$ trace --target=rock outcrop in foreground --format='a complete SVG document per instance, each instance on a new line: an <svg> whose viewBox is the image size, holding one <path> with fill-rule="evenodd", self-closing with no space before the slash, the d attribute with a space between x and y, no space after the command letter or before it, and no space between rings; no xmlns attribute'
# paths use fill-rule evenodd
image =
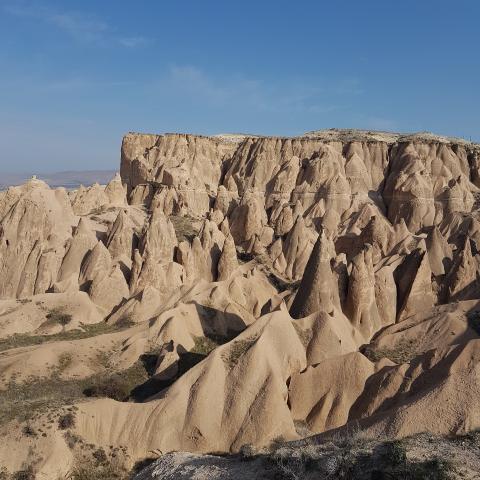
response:
<svg viewBox="0 0 480 480"><path fill-rule="evenodd" d="M0 192L0 390L1 463L10 473L30 468L40 478L54 478L114 459L119 469L168 452L235 452L266 447L274 441L311 437L316 441L360 430L364 436L400 438L426 431L440 435L463 433L480 428L480 281L479 277L480 243L480 145L426 134L406 135L330 130L289 138L230 135L215 136L127 134L123 139L120 172L108 185L54 190L38 179Z"/></svg>

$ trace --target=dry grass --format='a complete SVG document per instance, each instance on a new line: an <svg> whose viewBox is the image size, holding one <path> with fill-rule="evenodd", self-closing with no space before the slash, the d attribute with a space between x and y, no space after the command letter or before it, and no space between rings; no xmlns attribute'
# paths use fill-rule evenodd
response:
<svg viewBox="0 0 480 480"><path fill-rule="evenodd" d="M207 356L208 354L220 345L214 339L207 337L194 337L195 344L193 348L190 352Z"/></svg>
<svg viewBox="0 0 480 480"><path fill-rule="evenodd" d="M47 321L45 325L53 325L58 324L64 327L70 323L72 319L72 315L66 313L60 308L53 309L46 315Z"/></svg>
<svg viewBox="0 0 480 480"><path fill-rule="evenodd" d="M178 242L185 241L192 241L194 237L198 235L199 232L198 223L193 217L187 216L172 215L168 218L172 223L174 227Z"/></svg>
<svg viewBox="0 0 480 480"><path fill-rule="evenodd" d="M5 424L14 419L24 423L44 413L48 413L54 422L62 412L62 408L87 397L106 397L121 401L128 400L131 391L137 386L144 383L149 377L142 363L137 361L133 366L125 370L109 374L101 373L82 379L75 379L63 380L60 376L61 372L58 368L52 371L52 375L48 378L31 378L22 383L11 382L6 390L0 391L0 424Z"/></svg>
<svg viewBox="0 0 480 480"><path fill-rule="evenodd" d="M273 463L277 470L276 475L280 474L283 479L297 480L322 478L326 479L353 480L446 480L453 479L457 469L448 459L439 458L436 454L434 446L432 446L432 454L429 458L415 459L410 457L408 453L410 446L402 441L387 441L383 442L358 439L347 444L331 442L320 444L305 443L301 445L276 445L272 451L267 454L267 460Z"/></svg>
<svg viewBox="0 0 480 480"><path fill-rule="evenodd" d="M0 352L14 348L38 345L45 343L57 341L65 341L78 340L104 334L111 333L123 330L133 325L127 321L121 321L114 325L110 325L105 322L89 325L81 324L81 329L77 329L68 331L63 331L56 334L48 335L15 334L6 338L0 339Z"/></svg>
<svg viewBox="0 0 480 480"><path fill-rule="evenodd" d="M232 344L228 350L222 353L222 358L229 367L232 368L237 364L239 359L243 355L252 347L255 342L257 338L255 337L250 337L244 340L236 340L232 342Z"/></svg>
<svg viewBox="0 0 480 480"><path fill-rule="evenodd" d="M376 362L383 358L387 358L397 364L407 363L417 356L418 350L418 341L405 339L400 341L392 348L381 348L369 345L364 348L362 352L367 358L373 362Z"/></svg>

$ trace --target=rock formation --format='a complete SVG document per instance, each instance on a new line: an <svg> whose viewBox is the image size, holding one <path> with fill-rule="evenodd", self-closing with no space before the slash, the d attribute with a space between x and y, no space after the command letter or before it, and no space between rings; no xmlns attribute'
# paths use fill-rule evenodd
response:
<svg viewBox="0 0 480 480"><path fill-rule="evenodd" d="M127 134L122 145L120 173L107 185L54 190L38 180L0 192L0 376L1 424L0 464L12 473L31 463L42 478L64 478L84 455L82 445L94 445L94 452L118 452L128 468L146 456L180 450L192 452L238 452L246 445L261 449L276 439L297 440L306 433L324 438L359 428L370 434L398 438L426 430L445 435L480 429L478 370L480 319L480 217L476 200L480 191L479 146L465 141L423 134L407 135L330 130L289 138L231 135L212 136ZM50 412L41 408L37 397L26 398L22 415L8 403L20 387L25 395L38 395L43 381L57 392L50 405L76 417L68 427L44 428ZM31 430L42 433L33 438L20 433Z"/></svg>

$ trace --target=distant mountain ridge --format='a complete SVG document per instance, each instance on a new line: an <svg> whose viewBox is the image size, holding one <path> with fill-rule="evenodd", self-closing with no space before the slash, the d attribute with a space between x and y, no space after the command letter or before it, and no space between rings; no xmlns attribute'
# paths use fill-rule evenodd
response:
<svg viewBox="0 0 480 480"><path fill-rule="evenodd" d="M56 172L45 174L37 174L37 178L41 179L52 187L64 187L68 189L78 188L80 185L89 186L95 183L104 184L108 183L117 172L114 170L87 170L83 171L70 171ZM0 172L0 190L7 188L14 185L19 185L23 183L27 180L32 177L33 173L8 173Z"/></svg>

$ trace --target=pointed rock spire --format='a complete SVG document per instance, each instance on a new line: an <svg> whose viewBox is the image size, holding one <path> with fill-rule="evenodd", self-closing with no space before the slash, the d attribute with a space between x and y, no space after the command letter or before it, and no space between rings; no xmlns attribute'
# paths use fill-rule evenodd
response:
<svg viewBox="0 0 480 480"><path fill-rule="evenodd" d="M160 209L155 209L152 213L151 219L142 239L139 250L144 257L147 253L158 262L166 263L173 259L174 250L178 243L174 227L170 220L166 217Z"/></svg>
<svg viewBox="0 0 480 480"><path fill-rule="evenodd" d="M427 250L431 269L433 274L436 276L445 274L445 270L444 261L446 258L451 259L452 252L449 244L436 225L435 225L430 232L426 239Z"/></svg>
<svg viewBox="0 0 480 480"><path fill-rule="evenodd" d="M220 281L228 279L232 273L238 266L237 254L233 237L230 235L226 237L223 247L223 250L220 257L218 264L218 276L217 280Z"/></svg>
<svg viewBox="0 0 480 480"><path fill-rule="evenodd" d="M98 241L94 248L88 253L81 267L79 278L79 284L81 288L84 284L88 285L98 276L103 277L107 275L111 267L112 262L110 254L102 241Z"/></svg>
<svg viewBox="0 0 480 480"><path fill-rule="evenodd" d="M471 299L478 296L479 282L477 278L478 262L472 254L470 239L467 235L464 246L457 258L448 279L448 287L449 301L464 300Z"/></svg>
<svg viewBox="0 0 480 480"><path fill-rule="evenodd" d="M292 229L288 234L283 245L283 251L287 266L285 272L287 277L296 279L303 275L305 267L309 259L314 244L316 239L316 233L311 229L306 226L304 218L302 216L298 216Z"/></svg>
<svg viewBox="0 0 480 480"><path fill-rule="evenodd" d="M367 341L375 333L381 325L381 321L376 303L375 290L375 277L372 260L372 249L371 245L366 245L368 246L355 256L352 262L352 268L349 278L348 291L346 305L346 314L352 323L362 334Z"/></svg>
<svg viewBox="0 0 480 480"><path fill-rule="evenodd" d="M429 257L427 253L423 252L421 256L420 264L416 270L414 277L408 292L398 315L398 322L416 313L432 308L435 303L435 298L432 287L432 281L431 277L432 273L430 266Z"/></svg>
<svg viewBox="0 0 480 480"><path fill-rule="evenodd" d="M318 311L324 311L328 313L332 311L336 303L335 294L337 290L335 285L331 267L331 261L335 254L333 242L327 237L323 229L316 242L312 251L303 275L302 280L290 310L290 314L295 318L302 318Z"/></svg>
<svg viewBox="0 0 480 480"><path fill-rule="evenodd" d="M105 193L107 196L110 204L121 206L123 206L127 204L126 192L126 188L123 186L121 178L119 174L120 173L116 173L113 179L109 182L105 188Z"/></svg>
<svg viewBox="0 0 480 480"><path fill-rule="evenodd" d="M72 275L73 275L78 279L82 263L87 253L94 248L97 243L97 239L91 228L88 220L84 217L82 217L79 222L75 232L71 240L66 254L63 259L58 275L58 282L62 282Z"/></svg>
<svg viewBox="0 0 480 480"><path fill-rule="evenodd" d="M133 241L133 226L124 210L122 208L119 212L115 221L111 226L108 232L106 245L113 259L125 258L126 259L131 259L132 255Z"/></svg>

